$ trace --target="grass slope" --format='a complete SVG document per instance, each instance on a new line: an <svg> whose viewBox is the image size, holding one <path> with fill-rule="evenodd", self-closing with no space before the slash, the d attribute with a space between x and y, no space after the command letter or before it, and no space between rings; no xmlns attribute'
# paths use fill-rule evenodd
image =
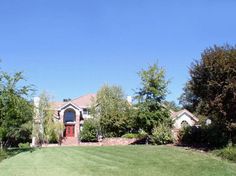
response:
<svg viewBox="0 0 236 176"><path fill-rule="evenodd" d="M47 148L39 149L32 152L24 152L13 157L5 160L0 163L0 176L81 176L128 176L126 175L135 176L155 176L159 175L164 176L196 176L207 176L211 175L218 176L229 176L236 175L236 165L216 158L214 156L191 151L187 151L183 149L173 147L157 146L121 146L119 147L73 147Z"/></svg>

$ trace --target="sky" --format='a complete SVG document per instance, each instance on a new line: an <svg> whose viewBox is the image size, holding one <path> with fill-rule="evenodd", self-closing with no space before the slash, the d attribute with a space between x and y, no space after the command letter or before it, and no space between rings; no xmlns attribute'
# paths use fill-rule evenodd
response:
<svg viewBox="0 0 236 176"><path fill-rule="evenodd" d="M27 81L23 84L34 84L37 95L44 90L53 95L55 100L61 100L65 98L75 98L88 93L95 93L103 84L118 85L124 89L126 95L133 95L136 89L140 87L140 81L137 73L152 64L157 63L166 70L166 78L170 80L169 89L167 100L177 102L185 83L189 78L189 67L194 60L199 60L204 49L214 45L235 44L236 38L236 0L164 0L57 0L0 0L0 48L1 70L13 73L22 70Z"/></svg>

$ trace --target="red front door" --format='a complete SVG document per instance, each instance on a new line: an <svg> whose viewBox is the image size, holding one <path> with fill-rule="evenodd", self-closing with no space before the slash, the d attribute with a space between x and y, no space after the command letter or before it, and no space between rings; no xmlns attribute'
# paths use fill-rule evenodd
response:
<svg viewBox="0 0 236 176"><path fill-rule="evenodd" d="M66 125L65 128L65 137L74 137L74 125Z"/></svg>

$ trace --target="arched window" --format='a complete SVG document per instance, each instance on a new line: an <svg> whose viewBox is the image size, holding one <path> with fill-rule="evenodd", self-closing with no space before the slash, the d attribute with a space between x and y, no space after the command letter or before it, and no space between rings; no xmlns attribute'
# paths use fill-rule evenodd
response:
<svg viewBox="0 0 236 176"><path fill-rule="evenodd" d="M184 121L181 122L181 128L184 128L190 126L188 122L184 120Z"/></svg>
<svg viewBox="0 0 236 176"><path fill-rule="evenodd" d="M73 109L69 109L65 111L64 114L64 123L71 122L75 122L76 120L75 111Z"/></svg>

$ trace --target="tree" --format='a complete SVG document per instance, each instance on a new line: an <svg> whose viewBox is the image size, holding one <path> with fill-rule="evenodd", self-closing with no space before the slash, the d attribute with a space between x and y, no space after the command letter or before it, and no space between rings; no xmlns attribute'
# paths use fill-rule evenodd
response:
<svg viewBox="0 0 236 176"><path fill-rule="evenodd" d="M153 65L148 67L148 68L149 69L140 71L139 74L141 81L141 87L136 93L136 97L135 97L137 101L136 110L136 114L137 118L136 121L136 125L141 129L145 131L150 135L152 134L153 129L161 124L164 124L170 128L172 124L171 121L168 109L164 107L162 103L165 99L166 95L168 91L167 90L168 81L165 80L165 73L164 69L160 68L155 64Z"/></svg>
<svg viewBox="0 0 236 176"><path fill-rule="evenodd" d="M96 100L92 109L91 110L92 116L98 119L100 124L101 131L104 136L114 137L118 137L129 131L130 126L129 125L129 114L130 106L126 100L122 89L118 86L111 86L105 85L98 91L97 95Z"/></svg>
<svg viewBox="0 0 236 176"><path fill-rule="evenodd" d="M179 98L179 105L180 103L183 107L183 108L188 110L193 113L196 111L196 107L199 102L198 98L195 96L191 90L190 84L188 81L185 85L184 89L183 87L183 92L181 96Z"/></svg>
<svg viewBox="0 0 236 176"><path fill-rule="evenodd" d="M91 118L89 119L87 119L84 121L83 128L81 131L80 136L80 140L83 142L94 142L98 141L98 133L99 125L97 119Z"/></svg>
<svg viewBox="0 0 236 176"><path fill-rule="evenodd" d="M191 66L190 71L190 79L185 88L185 91L182 97L185 97L186 103L191 105L191 108L195 109L198 113L204 115L212 120L212 125L216 126L219 130L226 131L230 137L231 136L236 133L235 129L236 123L236 62L236 47L227 45L222 46L215 46L207 49L203 52L199 61L195 61ZM189 98L191 94L192 98Z"/></svg>
<svg viewBox="0 0 236 176"><path fill-rule="evenodd" d="M179 111L182 109L173 101L164 101L163 104L165 107L171 110L175 111Z"/></svg>
<svg viewBox="0 0 236 176"><path fill-rule="evenodd" d="M48 143L52 142L56 142L60 143L61 141L62 134L64 130L64 125L56 119L53 117L54 112L50 104L51 97L48 93L44 92L42 92L39 97L39 103L38 107L36 107L38 112L37 115L37 117L34 124L34 136L36 137L36 141L38 144L42 144L44 142Z"/></svg>
<svg viewBox="0 0 236 176"><path fill-rule="evenodd" d="M22 72L17 72L12 76L4 72L0 76L0 143L2 147L17 146L21 142L30 142L32 129L33 107L32 102L26 99L33 91L32 86L18 86L24 78L23 77Z"/></svg>

